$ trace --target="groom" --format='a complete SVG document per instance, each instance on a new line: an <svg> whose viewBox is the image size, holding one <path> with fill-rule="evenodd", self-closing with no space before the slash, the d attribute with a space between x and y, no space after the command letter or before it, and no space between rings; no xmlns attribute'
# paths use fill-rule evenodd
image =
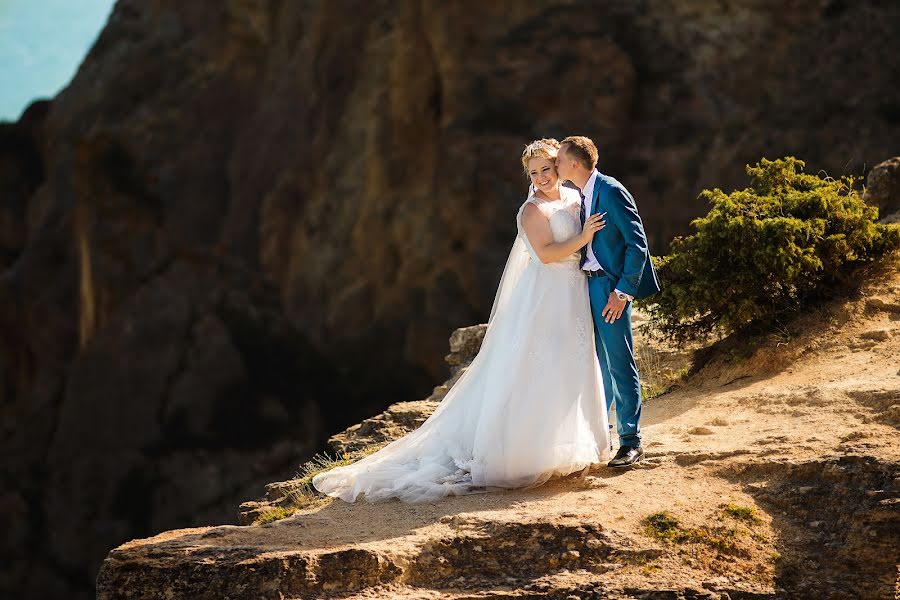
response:
<svg viewBox="0 0 900 600"><path fill-rule="evenodd" d="M560 179L572 181L582 192L581 224L587 215L606 213L607 226L595 234L591 242L581 249L581 266L587 275L597 354L602 373L608 411L615 403L620 449L607 466L621 468L631 466L643 457L640 434L641 394L638 372L634 356L631 323L631 302L658 292L660 288L649 254L646 236L634 199L624 186L616 180L597 171L598 151L591 139L581 136L570 136L562 141L557 158L557 168Z"/></svg>

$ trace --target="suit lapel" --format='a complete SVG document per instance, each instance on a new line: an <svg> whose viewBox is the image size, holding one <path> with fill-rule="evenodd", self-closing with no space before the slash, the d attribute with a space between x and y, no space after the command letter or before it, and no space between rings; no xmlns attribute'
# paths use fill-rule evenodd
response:
<svg viewBox="0 0 900 600"><path fill-rule="evenodd" d="M602 206L600 201L601 195L601 183L599 173L598 173L595 178L594 188L592 193L591 210L591 214L596 214L602 212Z"/></svg>
<svg viewBox="0 0 900 600"><path fill-rule="evenodd" d="M598 174L595 179L590 206L590 213L591 215L603 212L600 200L601 196L601 182ZM600 249L602 245L601 240L603 236L599 235L595 235L591 241L591 245L596 259L601 264L601 268L605 268L601 262L603 254ZM608 223L609 216L603 218Z"/></svg>

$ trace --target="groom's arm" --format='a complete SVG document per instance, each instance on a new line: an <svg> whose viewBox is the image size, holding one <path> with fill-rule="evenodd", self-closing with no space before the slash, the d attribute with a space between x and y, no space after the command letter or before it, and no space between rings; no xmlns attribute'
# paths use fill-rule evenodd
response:
<svg viewBox="0 0 900 600"><path fill-rule="evenodd" d="M607 207L611 220L623 236L626 246L622 275L614 288L631 297L636 295L644 270L646 262L649 258L649 249L641 218L638 213L635 201L631 195L624 187L616 186L609 186Z"/></svg>

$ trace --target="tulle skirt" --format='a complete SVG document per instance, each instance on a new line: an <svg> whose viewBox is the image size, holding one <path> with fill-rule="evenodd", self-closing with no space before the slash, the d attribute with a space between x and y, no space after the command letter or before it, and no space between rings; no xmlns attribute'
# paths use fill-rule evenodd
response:
<svg viewBox="0 0 900 600"><path fill-rule="evenodd" d="M361 493L369 503L394 498L407 502L433 501L444 496L486 492L498 488L517 488L538 485L555 475L565 475L609 458L609 435L607 409L596 354L586 278L574 260L548 264L531 260L517 281L502 309L491 321L479 353L432 414L419 428L352 464L317 474L312 481L316 490L353 503Z"/></svg>

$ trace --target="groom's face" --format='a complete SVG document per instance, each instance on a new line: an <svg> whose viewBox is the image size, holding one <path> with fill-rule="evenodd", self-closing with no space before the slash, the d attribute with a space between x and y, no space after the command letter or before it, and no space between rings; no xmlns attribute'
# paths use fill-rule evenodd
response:
<svg viewBox="0 0 900 600"><path fill-rule="evenodd" d="M566 154L565 150L566 146L564 143L559 150L556 161L556 167L559 178L563 181L570 180L571 176L571 161Z"/></svg>

